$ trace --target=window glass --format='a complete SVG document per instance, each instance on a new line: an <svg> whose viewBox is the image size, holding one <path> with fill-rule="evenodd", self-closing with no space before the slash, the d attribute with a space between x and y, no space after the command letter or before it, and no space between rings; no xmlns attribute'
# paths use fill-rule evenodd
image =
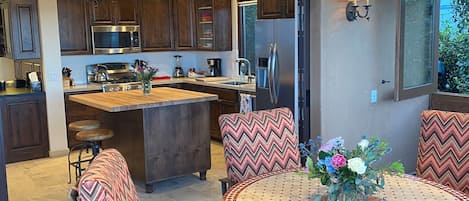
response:
<svg viewBox="0 0 469 201"><path fill-rule="evenodd" d="M241 3L239 6L239 57L245 58L249 60L251 64L251 71L254 75L255 71L255 62L256 64L255 57L255 24L257 17L257 6L255 2L253 3ZM240 66L240 70L245 74L248 72L245 68L245 65Z"/></svg>
<svg viewBox="0 0 469 201"><path fill-rule="evenodd" d="M398 20L399 25L398 32L397 57L396 64L397 72L396 76L395 99L398 100L410 98L430 93L436 91L437 81L437 76L436 72L437 58L438 30L439 4L439 0L400 0L400 14Z"/></svg>

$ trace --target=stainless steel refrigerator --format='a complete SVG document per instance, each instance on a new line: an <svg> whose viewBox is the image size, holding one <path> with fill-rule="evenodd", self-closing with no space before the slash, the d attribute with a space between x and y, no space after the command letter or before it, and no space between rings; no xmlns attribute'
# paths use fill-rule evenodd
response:
<svg viewBox="0 0 469 201"><path fill-rule="evenodd" d="M288 107L294 113L295 85L295 23L294 19L274 19L272 20L257 20L255 26L255 39L256 61L256 102L255 106L256 110L267 109L281 107Z"/></svg>

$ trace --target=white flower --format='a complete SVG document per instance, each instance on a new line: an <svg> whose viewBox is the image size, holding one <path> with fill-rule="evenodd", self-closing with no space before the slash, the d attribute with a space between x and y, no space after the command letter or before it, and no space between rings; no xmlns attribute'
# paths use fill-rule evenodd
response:
<svg viewBox="0 0 469 201"><path fill-rule="evenodd" d="M362 139L358 144L359 147L363 150L367 148L369 144L369 141L366 139Z"/></svg>
<svg viewBox="0 0 469 201"><path fill-rule="evenodd" d="M360 158L352 158L347 161L348 163L348 168L353 171L359 174L364 174L366 171L367 166L366 168L364 161Z"/></svg>

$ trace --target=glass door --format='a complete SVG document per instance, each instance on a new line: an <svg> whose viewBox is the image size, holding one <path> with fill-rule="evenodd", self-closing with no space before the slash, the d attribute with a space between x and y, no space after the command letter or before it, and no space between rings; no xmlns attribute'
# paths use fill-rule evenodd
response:
<svg viewBox="0 0 469 201"><path fill-rule="evenodd" d="M197 3L196 7L197 11L197 40L198 48L201 49L212 49L213 47L214 36L213 25L213 9L211 0L198 0Z"/></svg>

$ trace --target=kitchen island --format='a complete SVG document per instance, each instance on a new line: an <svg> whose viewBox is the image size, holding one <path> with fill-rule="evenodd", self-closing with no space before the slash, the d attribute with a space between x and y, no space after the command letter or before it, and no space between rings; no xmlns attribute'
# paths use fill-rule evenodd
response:
<svg viewBox="0 0 469 201"><path fill-rule="evenodd" d="M206 171L211 168L209 121L210 114L209 101L218 100L217 95L164 87L153 88L150 96L144 96L142 90L135 90L115 92L71 95L70 100L105 111L99 117L103 128L108 128L114 130L114 136L110 139L102 142L104 147L112 147L118 149L126 159L133 178L144 183L146 192L151 193L156 182L171 178L199 172L202 180L206 180Z"/></svg>

